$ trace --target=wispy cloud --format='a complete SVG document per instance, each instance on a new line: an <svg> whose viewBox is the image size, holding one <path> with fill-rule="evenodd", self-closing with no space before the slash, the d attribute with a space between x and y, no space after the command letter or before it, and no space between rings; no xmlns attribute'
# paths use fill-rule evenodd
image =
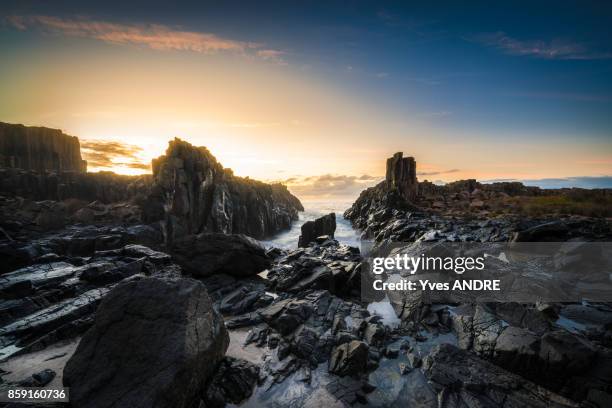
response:
<svg viewBox="0 0 612 408"><path fill-rule="evenodd" d="M296 176L290 177L280 181L284 184L295 194L302 197L307 196L316 196L320 197L329 196L356 196L364 189L374 185L383 179L383 177L373 176L365 174L360 176L341 175L333 174L326 174L322 175L304 177Z"/></svg>
<svg viewBox="0 0 612 408"><path fill-rule="evenodd" d="M506 54L520 56L528 56L545 59L580 60L607 59L612 58L612 52L604 52L592 50L584 44L560 39L547 40L521 40L513 38L502 32L496 32L494 33L486 33L473 36L466 38L467 40L480 43L500 50Z"/></svg>
<svg viewBox="0 0 612 408"><path fill-rule="evenodd" d="M450 169L448 170L435 171L427 172L419 172L418 171L417 176L431 176L438 175L455 173L460 172L460 169Z"/></svg>
<svg viewBox="0 0 612 408"><path fill-rule="evenodd" d="M262 49L257 51L257 56L261 58L275 63L281 65L287 65L287 63L284 59L285 52L283 51L271 49Z"/></svg>
<svg viewBox="0 0 612 408"><path fill-rule="evenodd" d="M150 163L144 163L140 157L143 152L141 147L114 141L94 140L81 140L80 142L83 158L88 161L88 169L106 169L108 170L120 168L124 168L138 170L150 170Z"/></svg>
<svg viewBox="0 0 612 408"><path fill-rule="evenodd" d="M138 45L162 51L178 50L209 54L222 52L243 53L249 53L263 59L278 61L283 52L266 48L262 44L255 42L233 40L210 33L191 31L186 31L159 24L122 24L105 21L94 20L83 17L75 18L63 18L41 15L23 16L13 15L4 19L7 24L19 30L39 30L46 33L57 34L73 37L90 38L113 44L126 45Z"/></svg>

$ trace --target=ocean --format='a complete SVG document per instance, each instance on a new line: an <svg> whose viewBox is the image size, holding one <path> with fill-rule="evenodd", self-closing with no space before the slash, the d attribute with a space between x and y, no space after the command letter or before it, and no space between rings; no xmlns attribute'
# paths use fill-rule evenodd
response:
<svg viewBox="0 0 612 408"><path fill-rule="evenodd" d="M340 242L355 247L360 247L360 232L354 229L349 221L343 218L344 211L350 207L354 199L339 200L335 198L330 200L320 199L300 199L306 211L299 212L299 219L293 222L290 230L282 232L266 240L260 241L267 247L276 247L284 249L293 249L297 248L299 238L302 224L307 221L313 220L329 213L334 212L336 215L336 222L337 226L335 234L335 238Z"/></svg>

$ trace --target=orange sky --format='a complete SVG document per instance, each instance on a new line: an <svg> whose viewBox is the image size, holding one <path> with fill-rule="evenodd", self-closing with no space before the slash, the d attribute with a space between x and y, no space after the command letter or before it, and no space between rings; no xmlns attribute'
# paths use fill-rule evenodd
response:
<svg viewBox="0 0 612 408"><path fill-rule="evenodd" d="M109 167L90 166L90 171L108 169L128 175L147 171L137 163L146 163L162 153L171 138L180 137L194 144L207 146L223 165L232 168L236 174L266 180L292 180L300 184L308 177L327 175L357 178L367 175L360 183L372 183L384 174L385 159L398 150L416 157L421 179L448 181L463 178L496 179L610 175L612 163L609 141L596 141L581 145L579 138L558 137L545 129L523 130L519 136L501 126L494 132L475 123L471 128L455 127L440 118L443 113L426 115L418 111L418 102L398 106L375 92L339 84L307 65L287 62L284 52L245 42L227 43L220 39L176 34L172 44L154 43L141 47L120 43L123 37L103 38L97 33L96 41L73 39L58 44L56 37L45 37L44 41L18 51L0 67L0 86L4 93L0 101L0 121L57 127L88 142L113 141L136 146L128 157L114 156ZM352 67L342 67L337 75L357 75ZM375 84L385 76L371 76L366 79Z"/></svg>

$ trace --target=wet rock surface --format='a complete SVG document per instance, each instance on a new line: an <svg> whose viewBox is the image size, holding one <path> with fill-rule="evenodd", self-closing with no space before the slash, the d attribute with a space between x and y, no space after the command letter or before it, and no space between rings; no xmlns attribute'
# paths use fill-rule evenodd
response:
<svg viewBox="0 0 612 408"><path fill-rule="evenodd" d="M271 266L271 262L263 246L257 241L244 235L236 234L206 233L184 237L174 242L171 252L174 259L187 272L196 277L205 277L217 274L226 274L237 277L246 277L255 275Z"/></svg>
<svg viewBox="0 0 612 408"><path fill-rule="evenodd" d="M506 371L471 354L461 350L449 344L443 344L435 348L425 361L424 372L436 391L441 405L450 407L473 406L479 406L492 407L496 406L513 407L570 407L576 405L572 401L549 392L528 381Z"/></svg>
<svg viewBox="0 0 612 408"><path fill-rule="evenodd" d="M105 407L109 406L126 407L190 407L195 404L218 363L224 356L229 340L223 321L213 308L205 287L198 281L187 279L170 280L155 278L147 278L121 284L110 292L98 309L93 326L84 336L64 370L64 384L71 389L71 403L83 407Z"/></svg>
<svg viewBox="0 0 612 408"><path fill-rule="evenodd" d="M144 390L174 388L165 398L147 390L143 406L344 407L348 406L487 407L608 407L612 398L612 307L606 303L514 303L434 302L420 293L383 296L366 303L361 296L362 279L369 279L361 251L339 243L329 234L312 233L307 246L290 250L264 249L250 239L233 233L235 224L249 231L266 231L267 200L253 192L250 180L236 182L205 152L179 141L157 164L156 177L163 186L160 191L143 190L147 198L163 193L165 209L154 199L151 206L115 206L104 202L90 203L75 212L55 202L35 202L10 196L2 201L7 217L0 225L0 251L6 259L0 277L0 346L3 357L18 358L65 340L85 336L63 374L85 407L113 400L120 406L139 400ZM365 191L346 214L375 246L396 241L416 251L420 243L477 242L568 241L568 248L556 262L562 265L573 262L577 240L609 240L609 221L587 217L492 217L487 208L494 197L541 194L537 190L510 182L484 187L472 179L441 187L422 182L414 186L412 162L400 156L390 161L390 181ZM253 202L256 207L255 227L240 223L251 214ZM52 226L56 214L64 214L65 226ZM44 366L18 379L32 381ZM216 340L195 341L216 329ZM238 203L231 215L226 203ZM469 207L471 216L458 216Z"/></svg>
<svg viewBox="0 0 612 408"><path fill-rule="evenodd" d="M298 247L304 247L313 242L319 237L325 237L333 239L336 228L336 218L335 213L331 213L314 220L305 222L301 227L301 234L298 241Z"/></svg>
<svg viewBox="0 0 612 408"><path fill-rule="evenodd" d="M206 395L204 402L206 407L217 408L225 407L227 403L238 404L251 396L254 388L259 378L259 367L247 361L229 357L225 357L221 362L215 374L207 388Z"/></svg>

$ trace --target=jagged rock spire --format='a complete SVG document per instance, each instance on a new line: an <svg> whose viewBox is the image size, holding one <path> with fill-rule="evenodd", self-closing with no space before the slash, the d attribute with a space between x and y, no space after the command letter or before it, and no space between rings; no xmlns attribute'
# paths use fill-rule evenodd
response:
<svg viewBox="0 0 612 408"><path fill-rule="evenodd" d="M392 157L387 159L386 168L386 180L388 187L397 189L404 198L409 201L416 201L418 194L418 184L416 176L416 160L412 157L403 157L403 152L397 152Z"/></svg>

